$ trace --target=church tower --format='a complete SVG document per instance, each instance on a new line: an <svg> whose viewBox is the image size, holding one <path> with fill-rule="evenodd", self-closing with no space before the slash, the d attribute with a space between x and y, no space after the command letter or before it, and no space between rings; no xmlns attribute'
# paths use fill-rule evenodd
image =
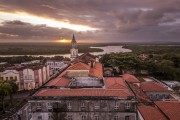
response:
<svg viewBox="0 0 180 120"><path fill-rule="evenodd" d="M73 37L71 43L71 47L72 47L70 51L71 53L71 59L76 58L78 55L77 43L75 37L73 33Z"/></svg>

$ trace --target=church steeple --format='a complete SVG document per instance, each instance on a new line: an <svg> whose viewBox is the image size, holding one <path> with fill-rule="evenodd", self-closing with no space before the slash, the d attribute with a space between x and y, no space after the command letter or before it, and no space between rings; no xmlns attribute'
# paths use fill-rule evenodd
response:
<svg viewBox="0 0 180 120"><path fill-rule="evenodd" d="M73 33L73 37L71 43L71 47L72 47L70 51L71 53L71 59L76 58L78 55L77 43L75 37Z"/></svg>
<svg viewBox="0 0 180 120"><path fill-rule="evenodd" d="M77 43L74 35L73 33L73 37L71 43L72 48L76 48L75 49L77 48Z"/></svg>

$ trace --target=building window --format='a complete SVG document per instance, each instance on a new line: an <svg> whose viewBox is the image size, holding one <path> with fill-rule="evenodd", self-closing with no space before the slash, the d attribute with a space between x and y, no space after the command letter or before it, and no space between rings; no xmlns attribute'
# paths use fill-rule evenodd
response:
<svg viewBox="0 0 180 120"><path fill-rule="evenodd" d="M114 120L119 120L119 116L118 115L114 115Z"/></svg>
<svg viewBox="0 0 180 120"><path fill-rule="evenodd" d="M97 115L94 116L95 120L100 120L99 116Z"/></svg>
<svg viewBox="0 0 180 120"><path fill-rule="evenodd" d="M114 109L117 110L119 109L119 105L117 101L115 101L115 104Z"/></svg>
<svg viewBox="0 0 180 120"><path fill-rule="evenodd" d="M38 120L42 120L42 116L38 116Z"/></svg>
<svg viewBox="0 0 180 120"><path fill-rule="evenodd" d="M26 75L25 74L24 79L29 80L30 80L32 79L32 75Z"/></svg>
<svg viewBox="0 0 180 120"><path fill-rule="evenodd" d="M99 103L95 103L95 107L94 105L95 109L95 110L99 110L100 108L100 107Z"/></svg>
<svg viewBox="0 0 180 120"><path fill-rule="evenodd" d="M68 107L67 105L68 110L71 110L72 108L71 102L68 102Z"/></svg>
<svg viewBox="0 0 180 120"><path fill-rule="evenodd" d="M125 109L130 109L130 103L128 101L125 105Z"/></svg>
<svg viewBox="0 0 180 120"><path fill-rule="evenodd" d="M6 77L6 80L8 80L8 77Z"/></svg>
<svg viewBox="0 0 180 120"><path fill-rule="evenodd" d="M52 116L50 114L48 117L48 120L52 120Z"/></svg>
<svg viewBox="0 0 180 120"><path fill-rule="evenodd" d="M72 115L68 115L67 120L73 120L72 117Z"/></svg>
<svg viewBox="0 0 180 120"><path fill-rule="evenodd" d="M87 119L85 115L83 115L82 118L82 120L86 120Z"/></svg>
<svg viewBox="0 0 180 120"><path fill-rule="evenodd" d="M10 77L10 80L13 80L13 77Z"/></svg>
<svg viewBox="0 0 180 120"><path fill-rule="evenodd" d="M52 111L52 103L47 103L47 107L48 111Z"/></svg>
<svg viewBox="0 0 180 120"><path fill-rule="evenodd" d="M153 97L151 93L150 95L150 99L154 98Z"/></svg>
<svg viewBox="0 0 180 120"><path fill-rule="evenodd" d="M41 103L36 103L37 110L41 110Z"/></svg>
<svg viewBox="0 0 180 120"><path fill-rule="evenodd" d="M83 111L86 107L84 102L82 102L81 104L81 108Z"/></svg>
<svg viewBox="0 0 180 120"><path fill-rule="evenodd" d="M17 76L15 76L15 80L17 80Z"/></svg>
<svg viewBox="0 0 180 120"><path fill-rule="evenodd" d="M125 116L125 120L129 120L129 116Z"/></svg>
<svg viewBox="0 0 180 120"><path fill-rule="evenodd" d="M166 95L164 93L162 96L162 99L165 99L166 97Z"/></svg>
<svg viewBox="0 0 180 120"><path fill-rule="evenodd" d="M156 95L156 99L159 99L159 95L157 93Z"/></svg>

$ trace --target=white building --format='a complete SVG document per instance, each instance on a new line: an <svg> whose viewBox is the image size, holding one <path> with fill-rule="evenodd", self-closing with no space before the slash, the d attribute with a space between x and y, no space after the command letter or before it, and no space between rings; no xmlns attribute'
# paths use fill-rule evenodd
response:
<svg viewBox="0 0 180 120"><path fill-rule="evenodd" d="M19 71L15 70L14 70L6 70L2 72L1 71L0 80L16 80L16 82L18 85L20 80Z"/></svg>

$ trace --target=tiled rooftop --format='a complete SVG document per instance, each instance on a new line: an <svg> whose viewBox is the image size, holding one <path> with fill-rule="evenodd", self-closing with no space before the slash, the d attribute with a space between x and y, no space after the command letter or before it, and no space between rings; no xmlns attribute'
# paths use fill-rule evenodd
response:
<svg viewBox="0 0 180 120"><path fill-rule="evenodd" d="M45 86L58 86L65 87L69 85L70 81L68 78L62 77L58 77L48 82Z"/></svg>
<svg viewBox="0 0 180 120"><path fill-rule="evenodd" d="M103 78L103 71L102 64L97 62L96 62L93 68L90 69L90 71L89 75L92 76L100 78Z"/></svg>
<svg viewBox="0 0 180 120"><path fill-rule="evenodd" d="M131 83L140 83L140 81L134 76L130 74L125 74L121 76L123 77L122 78L128 82Z"/></svg>
<svg viewBox="0 0 180 120"><path fill-rule="evenodd" d="M140 102L151 102L151 101L144 93L141 89L140 90L138 86L131 83L129 84L132 90L133 90L137 97L137 100Z"/></svg>
<svg viewBox="0 0 180 120"><path fill-rule="evenodd" d="M159 102L155 102L155 103L161 110L164 114L166 114L167 117L171 120L180 120L180 101L157 101Z"/></svg>
<svg viewBox="0 0 180 120"><path fill-rule="evenodd" d="M160 84L156 82L152 82L150 81L148 82L141 82L140 88L144 91L147 92L172 92L170 91L166 88L164 87Z"/></svg>
<svg viewBox="0 0 180 120"><path fill-rule="evenodd" d="M137 108L140 113L142 116L144 120L169 120L160 112L162 111L160 111L155 107L151 106L147 106L143 105L144 106L138 106Z"/></svg>
<svg viewBox="0 0 180 120"><path fill-rule="evenodd" d="M84 63L80 62L79 62L77 63L76 63L70 66L67 70L89 70L90 68L90 66Z"/></svg>
<svg viewBox="0 0 180 120"><path fill-rule="evenodd" d="M72 62L76 63L77 62L95 62L95 57L92 55L88 53L84 53L86 54L83 54L74 59Z"/></svg>
<svg viewBox="0 0 180 120"><path fill-rule="evenodd" d="M130 91L126 89L127 90L115 90L99 89L43 89L39 91L32 96L39 96L44 97L42 96L55 97L79 97L83 96L86 97L84 96L97 97L119 97L123 99L127 99L127 97L132 96L133 96L131 92Z"/></svg>
<svg viewBox="0 0 180 120"><path fill-rule="evenodd" d="M107 89L128 89L126 84L124 80L120 77L106 77L105 80L105 85Z"/></svg>

